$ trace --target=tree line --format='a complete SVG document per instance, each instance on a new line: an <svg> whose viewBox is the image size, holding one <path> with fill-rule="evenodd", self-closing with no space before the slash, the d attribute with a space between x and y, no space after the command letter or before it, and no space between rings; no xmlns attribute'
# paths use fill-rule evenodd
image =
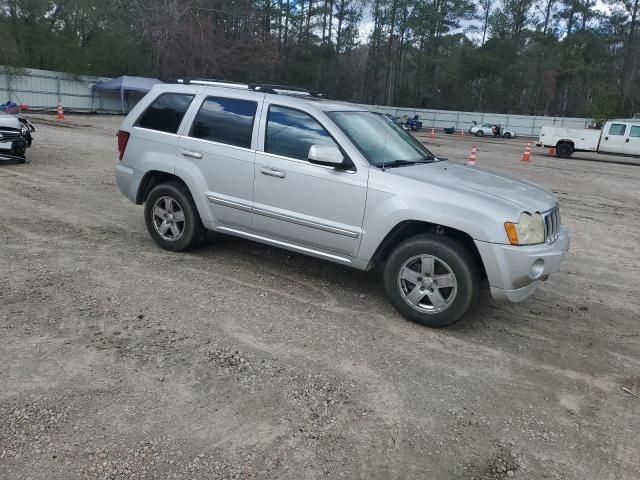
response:
<svg viewBox="0 0 640 480"><path fill-rule="evenodd" d="M599 119L634 115L640 112L640 63L639 0L0 0L0 64L109 76L130 75L157 76L161 78L202 77L249 82L258 81L313 88L347 100L373 104L523 114L586 116Z"/></svg>

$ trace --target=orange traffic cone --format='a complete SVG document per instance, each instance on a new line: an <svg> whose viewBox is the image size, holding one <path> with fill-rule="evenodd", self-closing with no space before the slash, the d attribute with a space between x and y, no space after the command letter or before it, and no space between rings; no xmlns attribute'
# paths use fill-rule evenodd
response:
<svg viewBox="0 0 640 480"><path fill-rule="evenodd" d="M473 144L468 160L467 165L471 166L475 166L477 162L477 147Z"/></svg>
<svg viewBox="0 0 640 480"><path fill-rule="evenodd" d="M530 160L531 152L531 148L530 143L527 143L523 154L522 161L523 162L529 162Z"/></svg>
<svg viewBox="0 0 640 480"><path fill-rule="evenodd" d="M435 128L432 128L431 131L431 138L435 138Z"/></svg>
<svg viewBox="0 0 640 480"><path fill-rule="evenodd" d="M556 148L554 147L550 147L548 151L548 155L552 156L556 156Z"/></svg>
<svg viewBox="0 0 640 480"><path fill-rule="evenodd" d="M59 120L65 120L63 107L61 102L59 102L57 108L57 115L56 119Z"/></svg>

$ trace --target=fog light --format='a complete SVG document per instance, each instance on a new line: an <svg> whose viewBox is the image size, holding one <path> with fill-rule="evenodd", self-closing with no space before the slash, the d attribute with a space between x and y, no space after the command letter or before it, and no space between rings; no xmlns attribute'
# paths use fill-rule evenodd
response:
<svg viewBox="0 0 640 480"><path fill-rule="evenodd" d="M530 271L530 277L534 280L536 280L540 278L544 272L544 260L542 259L537 259L533 264Z"/></svg>

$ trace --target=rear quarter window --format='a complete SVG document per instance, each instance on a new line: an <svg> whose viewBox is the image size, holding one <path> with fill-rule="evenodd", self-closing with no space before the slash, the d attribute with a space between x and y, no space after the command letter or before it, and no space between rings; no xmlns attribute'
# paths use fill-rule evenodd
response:
<svg viewBox="0 0 640 480"><path fill-rule="evenodd" d="M183 94L175 94L167 93L159 96L145 111L140 117L136 126L162 132L176 134L183 119L194 97L193 95Z"/></svg>

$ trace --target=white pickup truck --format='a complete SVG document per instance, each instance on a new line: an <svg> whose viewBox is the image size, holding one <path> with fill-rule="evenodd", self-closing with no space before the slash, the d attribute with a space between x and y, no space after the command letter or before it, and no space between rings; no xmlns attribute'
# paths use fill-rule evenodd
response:
<svg viewBox="0 0 640 480"><path fill-rule="evenodd" d="M607 122L602 130L588 129L572 129L560 127L548 126L542 127L538 141L535 145L556 149L556 156L568 159L575 152L592 152L617 155L640 156L640 119L635 120L616 120Z"/></svg>

